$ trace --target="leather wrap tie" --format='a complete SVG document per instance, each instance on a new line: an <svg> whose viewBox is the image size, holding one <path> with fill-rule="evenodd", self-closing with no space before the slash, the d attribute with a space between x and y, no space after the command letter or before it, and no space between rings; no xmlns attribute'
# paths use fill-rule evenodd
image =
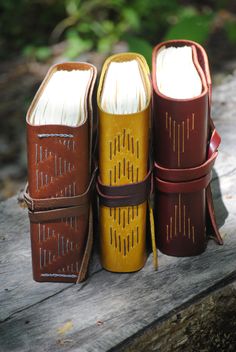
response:
<svg viewBox="0 0 236 352"><path fill-rule="evenodd" d="M145 202L148 198L152 190L152 170L150 167L149 171L143 181L137 182L138 183L127 184L119 186L108 186L101 183L100 177L98 177L96 186L99 197L100 203L105 206L109 207L132 206L141 204Z"/></svg>
<svg viewBox="0 0 236 352"><path fill-rule="evenodd" d="M97 168L93 172L89 185L84 193L76 196L66 197L35 199L30 196L28 190L28 184L26 184L24 195L24 199L28 207L29 211L29 217L32 222L48 221L55 220L61 218L81 215L88 210L92 190L93 190L96 173Z"/></svg>
<svg viewBox="0 0 236 352"><path fill-rule="evenodd" d="M156 162L154 164L154 170L156 185L158 190L162 192L169 193L185 193L196 192L207 187L211 181L212 173L211 171L214 165L216 159L218 155L217 149L219 145L221 140L218 132L214 129L212 133L209 145L208 155L208 159L202 164L196 167L190 168L177 169L173 168L171 169L165 168L160 165Z"/></svg>

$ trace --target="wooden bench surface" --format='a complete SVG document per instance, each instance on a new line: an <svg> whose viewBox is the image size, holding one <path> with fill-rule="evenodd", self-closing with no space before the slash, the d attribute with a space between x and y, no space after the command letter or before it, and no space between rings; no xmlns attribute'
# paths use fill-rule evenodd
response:
<svg viewBox="0 0 236 352"><path fill-rule="evenodd" d="M123 350L128 342L135 336L140 336L181 307L212 291L224 282L236 278L236 200L235 196L236 172L235 140L236 126L235 110L236 100L236 75L215 89L213 97L213 114L215 123L222 137L219 157L216 163L212 183L216 215L225 244L219 247L210 239L206 252L200 256L189 258L179 258L169 257L159 253L159 269L156 273L152 267L152 258L150 254L145 267L141 271L131 274L114 274L101 269L97 253L93 257L90 267L90 275L87 281L80 285L49 283L37 283L32 280L29 228L27 210L19 207L15 196L0 204L0 351L94 351Z"/></svg>

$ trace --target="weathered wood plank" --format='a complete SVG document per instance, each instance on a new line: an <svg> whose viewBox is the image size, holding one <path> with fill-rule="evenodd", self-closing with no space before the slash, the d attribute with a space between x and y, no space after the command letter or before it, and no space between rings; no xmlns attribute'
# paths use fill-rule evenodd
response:
<svg viewBox="0 0 236 352"><path fill-rule="evenodd" d="M177 310L169 317L165 317L162 321L145 330L142 334L138 334L128 341L121 347L119 348L119 352L133 352L142 351L155 352L159 351L164 352L181 352L185 351L189 352L206 351L204 352L217 351L234 352L236 345L235 335L236 333L236 282L228 284L228 286L225 281L223 286L202 298L187 306Z"/></svg>
<svg viewBox="0 0 236 352"><path fill-rule="evenodd" d="M236 211L230 213L223 227L225 246L221 247L209 242L208 250L200 257L192 258L176 258L160 255L160 268L158 273L153 272L150 259L143 270L132 275L128 274L122 275L101 271L92 276L84 285L72 287L27 309L15 314L11 318L1 325L1 347L3 351L18 349L22 351L27 350L29 345L34 341L34 350L57 350L60 344L65 340L65 344L60 348L63 350L80 348L79 351L106 351L118 344L141 329L154 322L166 314L227 277L235 273L236 263L236 242L234 236L234 230ZM223 177L222 188L223 194L228 194L236 181L236 174L233 178ZM62 336L58 331L64 324L70 322L71 330ZM234 198L224 199L227 209L233 208ZM217 198L217 211L221 206L221 199ZM99 326L96 321L101 321L105 323Z"/></svg>
<svg viewBox="0 0 236 352"><path fill-rule="evenodd" d="M49 297L53 297L57 293L68 289L71 285L59 283L42 283L44 284L36 283L32 279L30 241L29 224L27 210L19 207L16 196L4 202L0 203L0 290L0 322L8 318L16 312L31 306ZM96 255L90 266L90 273L102 269Z"/></svg>
<svg viewBox="0 0 236 352"><path fill-rule="evenodd" d="M151 255L144 269L134 274L114 274L101 270L96 257L93 262L91 270L93 274L83 285L49 284L37 284L32 281L31 274L29 230L26 211L15 206L15 197L1 204L0 227L1 244L0 255L1 260L0 315L2 322L0 326L0 351L68 351L107 351L118 345L122 345L130 337L154 325L162 318L177 308L216 286L228 277L236 277L236 208L234 187L236 182L236 160L233 147L236 124L233 118L233 110L236 77L231 81L227 82L215 91L215 101L214 116L223 139L221 150L215 169L213 187L217 216L226 245L221 247L210 241L206 252L200 256L192 258L175 258L159 254L159 272L152 271Z"/></svg>

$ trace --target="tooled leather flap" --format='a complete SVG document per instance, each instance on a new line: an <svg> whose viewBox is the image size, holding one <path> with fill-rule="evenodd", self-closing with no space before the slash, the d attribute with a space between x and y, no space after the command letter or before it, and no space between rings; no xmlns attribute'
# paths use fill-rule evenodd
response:
<svg viewBox="0 0 236 352"><path fill-rule="evenodd" d="M26 185L24 193L24 199L29 209L29 210L34 211L46 209L63 208L77 206L87 206L90 200L91 194L91 192L95 178L96 172L96 168L93 173L88 187L84 193L77 196L64 197L54 198L56 197L37 199L38 198L33 198L29 195L28 188L28 184Z"/></svg>
<svg viewBox="0 0 236 352"><path fill-rule="evenodd" d="M180 169L172 168L166 168L162 166L156 162L154 163L155 171L155 176L161 179L174 182L187 181L194 180L200 178L209 173L212 169L214 165L216 159L218 155L218 151L217 150L220 143L221 139L217 131L214 129L211 136L208 149L208 159L202 164L196 167L190 168L184 168Z"/></svg>
<svg viewBox="0 0 236 352"><path fill-rule="evenodd" d="M50 125L34 126L27 124L28 166L28 173L29 193L32 198L45 198L52 197L56 198L61 197L75 196L84 193L88 187L89 179L89 138L88 121L81 126L73 128L73 127L58 125Z"/></svg>
<svg viewBox="0 0 236 352"><path fill-rule="evenodd" d="M93 172L89 185L86 191L82 194L77 196L71 197L49 198L38 199L34 199L29 195L27 184L24 193L24 198L27 205L29 209L29 217L32 222L49 221L55 220L59 218L75 216L78 216L87 212L91 198L91 192L93 189L94 182L97 169L96 168Z"/></svg>

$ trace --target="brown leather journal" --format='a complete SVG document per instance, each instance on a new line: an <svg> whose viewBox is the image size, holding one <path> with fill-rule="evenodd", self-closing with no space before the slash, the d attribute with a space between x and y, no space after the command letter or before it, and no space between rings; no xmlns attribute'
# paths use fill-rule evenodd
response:
<svg viewBox="0 0 236 352"><path fill-rule="evenodd" d="M212 232L217 243L223 244L215 219L210 185L211 177L211 171L218 153L217 149L220 143L220 138L211 119L211 80L206 51L197 43L185 40L174 40L158 44L153 51L152 74L154 91L153 102L154 142L155 168L155 215L157 246L165 254L176 256L190 256L199 254L204 251L207 241L206 233ZM180 99L175 99L162 94L158 87L158 76L156 72L156 63L157 56L161 49L171 47L191 46L192 51L192 59L202 83L202 92L194 98ZM205 228L209 222L210 228Z"/></svg>
<svg viewBox="0 0 236 352"><path fill-rule="evenodd" d="M90 64L84 63L64 63L53 66L49 71L39 89L30 107L26 117L28 157L28 186L25 192L25 200L29 209L32 255L33 276L35 281L79 282L85 279L92 246L93 234L93 218L91 202L91 194L95 172L92 160L93 148L93 123L92 96L96 75L96 68ZM71 126L60 124L31 124L31 119L35 106L53 74L61 70L65 71L80 70L91 70L85 96L85 105L86 117L80 125Z"/></svg>

